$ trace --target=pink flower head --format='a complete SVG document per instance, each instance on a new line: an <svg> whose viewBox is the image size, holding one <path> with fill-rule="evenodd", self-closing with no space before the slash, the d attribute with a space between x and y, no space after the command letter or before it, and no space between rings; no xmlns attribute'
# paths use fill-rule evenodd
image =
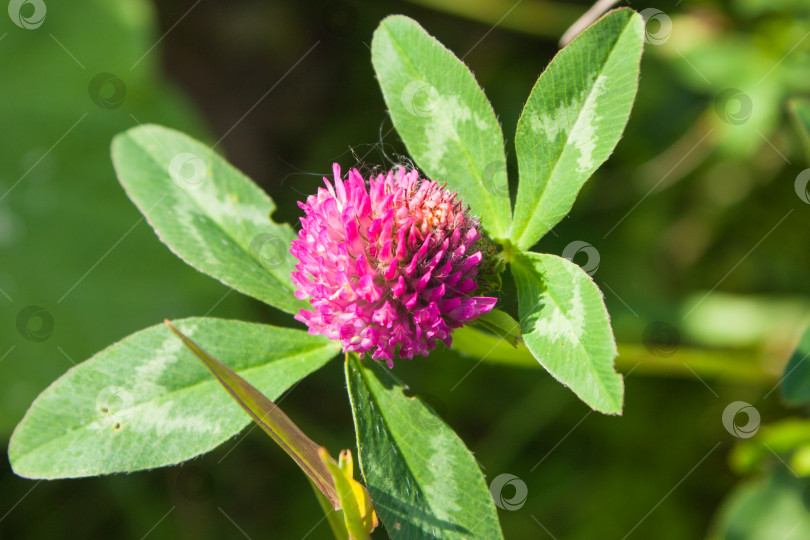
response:
<svg viewBox="0 0 810 540"><path fill-rule="evenodd" d="M411 358L417 353L426 356L440 341L450 346L452 330L472 321L493 308L497 298L473 295L479 288L476 280L482 260L492 249L481 250L483 242L477 220L469 215L457 195L432 180L420 178L418 171L401 168L370 177L367 184L357 169L352 169L345 181L341 179L339 164L333 164L334 185L324 178L326 186L299 205L305 212L297 240L292 242L290 251L299 261L291 277L297 287L296 298L309 300L314 311L302 310L294 317L308 326L310 334L321 334L342 342L345 351L371 354L373 359L385 359L391 368L395 356Z"/></svg>

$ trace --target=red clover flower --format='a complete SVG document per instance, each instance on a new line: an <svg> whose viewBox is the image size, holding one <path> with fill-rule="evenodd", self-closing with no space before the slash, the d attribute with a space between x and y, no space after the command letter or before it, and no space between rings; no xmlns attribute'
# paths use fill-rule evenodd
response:
<svg viewBox="0 0 810 540"><path fill-rule="evenodd" d="M314 311L303 309L294 317L308 326L310 334L321 334L342 342L344 350L362 354L370 352L373 359L384 359L391 368L395 356L411 358L416 354L426 355L440 342L450 345L452 331L490 311L498 299L474 294L487 292L494 263L494 245L481 235L479 221L470 215L457 194L428 179L420 178L418 170L407 170L401 167L369 178L368 184L357 169L351 169L345 182L341 177L339 164L333 164L334 185L324 178L326 186L299 205L305 212L298 238L291 243L291 253L299 260L291 277L297 288L296 298L309 300Z"/></svg>

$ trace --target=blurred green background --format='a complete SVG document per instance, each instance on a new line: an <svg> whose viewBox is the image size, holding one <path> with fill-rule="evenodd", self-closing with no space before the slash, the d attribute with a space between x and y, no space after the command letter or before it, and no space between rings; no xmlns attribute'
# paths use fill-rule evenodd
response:
<svg viewBox="0 0 810 540"><path fill-rule="evenodd" d="M739 400L755 405L764 424L803 413L786 408L775 385L810 311L808 194L797 189L796 178L809 164L786 100L810 96L810 5L804 0L687 1L632 5L649 19L638 102L617 152L586 186L571 213L537 248L544 252L572 255L572 241L590 243L572 257L590 270L605 294L620 347L619 369L627 374L624 417L604 417L590 410L536 366L508 355L480 363L449 351L397 365L397 372L463 436L489 478L514 473L529 491L520 509L500 511L506 538L776 539L810 537L806 483L773 451L745 475L729 465L729 453L740 441L720 421L727 404ZM557 50L557 40L589 4L535 0L293 1L186 1L151 3L146 0L11 3L0 24L0 302L0 437L5 442L35 396L68 368L130 333L168 318L207 315L294 325L293 321L185 266L160 243L115 180L108 152L111 136L139 123L161 123L211 142L278 201L277 220L297 222L299 201L331 170L331 162L389 165L405 152L391 127L371 66L368 45L378 20L391 12L411 15L468 63L493 103L506 134L513 193L516 179L512 136L523 103L540 72ZM329 538L330 533L303 474L257 429L184 466L107 478L34 483L14 476L5 459L0 466L0 539L101 538ZM284 408L312 438L333 449L355 447L340 362L333 362L284 397ZM503 298L512 296L508 277Z"/></svg>

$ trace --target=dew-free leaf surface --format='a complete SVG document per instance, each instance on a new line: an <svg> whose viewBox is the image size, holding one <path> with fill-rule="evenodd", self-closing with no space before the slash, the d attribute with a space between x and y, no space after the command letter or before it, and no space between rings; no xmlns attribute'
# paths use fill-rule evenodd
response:
<svg viewBox="0 0 810 540"><path fill-rule="evenodd" d="M112 158L120 182L164 243L176 254L191 266L244 293L290 313L295 313L307 304L294 298L295 288L289 276L295 264L288 247L295 234L290 225L274 223L270 217L276 208L272 199L250 180L207 146L179 132L159 126L148 125L134 128L115 137L112 146Z"/></svg>
<svg viewBox="0 0 810 540"><path fill-rule="evenodd" d="M412 19L398 15L385 18L375 31L372 43L372 62L394 125L407 148L421 170L432 180L447 183L449 188L457 192L481 219L483 227L495 238L506 238L511 218L511 211L502 131L491 105L469 69L449 50Z"/></svg>
<svg viewBox="0 0 810 540"><path fill-rule="evenodd" d="M352 354L346 365L346 375L356 429L361 469L378 515L391 537L398 539L500 539L502 535L495 506L475 458L449 426L418 398L405 396L406 387L381 365L370 360L360 361Z"/></svg>
<svg viewBox="0 0 810 540"><path fill-rule="evenodd" d="M139 470L175 464L211 450L238 433L250 420L200 362L165 325L161 324L133 334L71 369L37 398L13 434L8 451L12 468L18 475L31 478L69 478ZM271 399L275 399L296 382L322 366L337 353L339 347L325 338L312 336L303 331L221 319L191 318L175 322L178 329L217 356Z"/></svg>
<svg viewBox="0 0 810 540"><path fill-rule="evenodd" d="M512 269L518 289L519 312L524 342L541 365L554 377L573 391L578 397L595 410L609 414L621 414L623 403L623 378L613 369L617 351L607 311L600 291L587 273L569 260L551 254L522 253L514 258Z"/></svg>
<svg viewBox="0 0 810 540"><path fill-rule="evenodd" d="M516 131L516 151L519 167L519 184L510 239L521 249L528 249L565 217L584 183L610 155L622 135L636 95L643 41L643 22L640 15L624 7L609 13L586 30L558 53L537 81L526 103Z"/></svg>

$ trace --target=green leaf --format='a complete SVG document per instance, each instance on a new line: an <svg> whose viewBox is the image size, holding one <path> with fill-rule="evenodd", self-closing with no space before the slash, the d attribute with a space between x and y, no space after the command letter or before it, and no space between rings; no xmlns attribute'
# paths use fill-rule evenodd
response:
<svg viewBox="0 0 810 540"><path fill-rule="evenodd" d="M389 16L382 21L374 34L372 45L372 62L394 125L411 155L424 173L433 180L447 183L480 216L484 227L493 238L505 238L511 221L511 212L502 132L492 107L470 71L454 54L426 32L416 21L404 16Z"/></svg>
<svg viewBox="0 0 810 540"><path fill-rule="evenodd" d="M494 309L489 312L481 316L472 323L471 326L482 329L505 341L515 348L521 339L520 324L516 321L508 314L500 310ZM484 354L487 352L478 347L479 354ZM454 332L454 342L456 338Z"/></svg>
<svg viewBox="0 0 810 540"><path fill-rule="evenodd" d="M211 450L235 435L249 423L249 418L237 409L205 368L162 323L138 332L111 346L70 370L37 398L13 434L8 450L12 468L18 475L31 478L56 478L79 477L137 470L176 464ZM229 365L274 400L296 382L323 365L338 352L337 345L324 338L312 336L303 331L235 321L191 317L174 323L187 335L192 336L211 353L227 359Z"/></svg>
<svg viewBox="0 0 810 540"><path fill-rule="evenodd" d="M590 277L580 267L566 259L549 254L521 253L514 258L512 269L518 291L519 311L524 342L541 365L554 377L573 391L581 399L595 410L610 414L621 414L623 400L623 383L621 375L615 372L613 362L617 353L608 315L601 293Z"/></svg>
<svg viewBox="0 0 810 540"><path fill-rule="evenodd" d="M805 329L795 350L791 356L785 368L782 380L782 391L785 399L789 405L796 406L802 405L810 402L810 326Z"/></svg>
<svg viewBox="0 0 810 540"><path fill-rule="evenodd" d="M115 137L112 146L113 162L121 184L165 244L189 265L244 293L290 313L295 313L308 304L293 297L295 288L290 278L294 263L289 252L290 242L296 235L288 224L276 224L270 218L276 205L258 186L206 146L184 134L159 126L149 125L131 129Z"/></svg>
<svg viewBox="0 0 810 540"><path fill-rule="evenodd" d="M272 401L230 368L218 360L166 320L165 324L182 342L209 370L230 395L249 416L289 455L336 509L340 507L340 502L330 470L321 458L320 451L327 451L306 436L290 418Z"/></svg>
<svg viewBox="0 0 810 540"><path fill-rule="evenodd" d="M794 99L789 101L788 105L791 112L805 152L807 159L810 160L810 100L804 99ZM805 198L807 197L805 193Z"/></svg>
<svg viewBox="0 0 810 540"><path fill-rule="evenodd" d="M380 364L351 355L346 364L346 374L357 436L360 465L377 513L392 538L498 539L502 536L495 507L476 461L459 437L433 411L417 398L406 396L403 392L407 388Z"/></svg>
<svg viewBox="0 0 810 540"><path fill-rule="evenodd" d="M610 155L618 141L628 120L637 89L642 44L641 17L630 9L622 8L611 12L591 26L557 54L534 86L519 120L516 135L516 150L520 178L510 239L521 249L528 249L567 215L582 185Z"/></svg>
<svg viewBox="0 0 810 540"><path fill-rule="evenodd" d="M787 462L794 473L800 476L810 476L810 470L806 461L806 449L810 447L810 421L802 418L786 418L770 424L760 427L758 421L754 424L756 431L752 430L750 434L743 433L752 438L744 438L732 449L729 459L732 469L739 474L749 474L753 471L762 468L763 463L770 462L778 464Z"/></svg>
<svg viewBox="0 0 810 540"><path fill-rule="evenodd" d="M371 532L377 527L378 523L369 494L365 487L354 479L354 468L352 455L350 450L342 450L338 464L329 456L325 449L321 449L320 454L324 463L329 469L332 474L341 504L341 509L337 511L310 480L320 506L325 514L331 529L336 540L366 540Z"/></svg>
<svg viewBox="0 0 810 540"><path fill-rule="evenodd" d="M761 540L765 539L784 540L810 538L810 515L806 508L806 501L808 485L806 480L794 478L791 473L780 465L769 475L746 481L737 486L723 503L708 536L708 540Z"/></svg>
<svg viewBox="0 0 810 540"><path fill-rule="evenodd" d="M330 471L340 502L344 519L344 525L351 540L367 540L371 532L377 527L378 523L371 499L368 492L363 485L354 479L354 461L350 450L342 450L337 463L329 456L325 449L321 449L320 453L323 463Z"/></svg>

